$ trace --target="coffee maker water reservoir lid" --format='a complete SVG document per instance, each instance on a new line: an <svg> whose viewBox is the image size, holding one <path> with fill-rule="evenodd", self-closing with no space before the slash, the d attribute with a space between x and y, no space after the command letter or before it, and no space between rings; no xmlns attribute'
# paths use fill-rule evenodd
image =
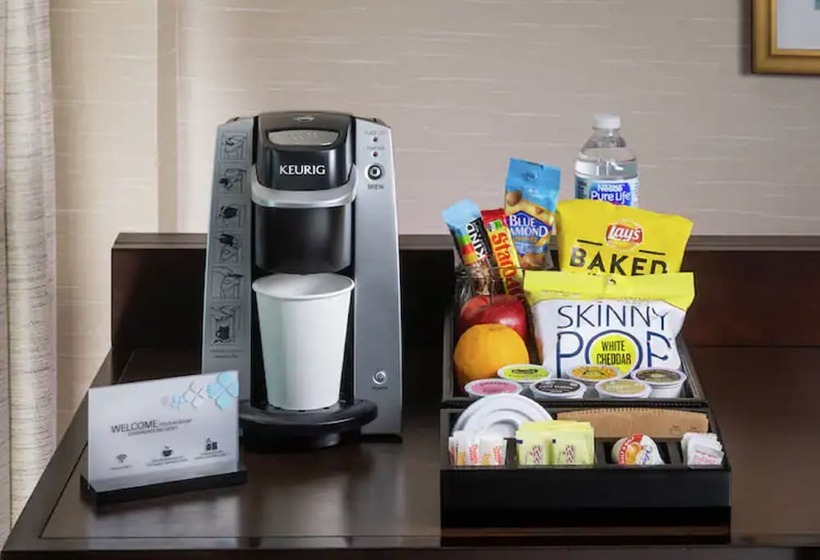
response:
<svg viewBox="0 0 820 560"><path fill-rule="evenodd" d="M354 140L354 118L350 114L327 112L272 112L258 115L255 120L255 141L254 160L257 179L262 187L283 191L318 191L341 187L352 180Z"/></svg>

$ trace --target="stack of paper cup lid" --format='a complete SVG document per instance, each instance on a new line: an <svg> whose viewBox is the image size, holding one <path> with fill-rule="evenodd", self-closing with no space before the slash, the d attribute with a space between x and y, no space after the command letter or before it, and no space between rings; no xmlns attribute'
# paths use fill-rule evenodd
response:
<svg viewBox="0 0 820 560"><path fill-rule="evenodd" d="M530 386L530 390L535 398L548 399L583 399L587 390L586 386L582 383L574 379L548 379L534 383Z"/></svg>
<svg viewBox="0 0 820 560"><path fill-rule="evenodd" d="M647 368L633 371L630 377L648 384L651 388L650 398L657 399L669 399L678 398L681 393L683 385L687 379L687 375L681 371L677 370L660 368Z"/></svg>
<svg viewBox="0 0 820 560"><path fill-rule="evenodd" d="M613 367L604 365L591 365L574 366L568 373L568 377L581 383L586 387L586 398L595 397L595 387L601 381L618 379L623 378L625 374L619 370Z"/></svg>
<svg viewBox="0 0 820 560"><path fill-rule="evenodd" d="M595 389L601 399L615 400L616 399L641 399L648 398L652 389L647 383L639 380L627 378L620 378L601 381L595 385Z"/></svg>

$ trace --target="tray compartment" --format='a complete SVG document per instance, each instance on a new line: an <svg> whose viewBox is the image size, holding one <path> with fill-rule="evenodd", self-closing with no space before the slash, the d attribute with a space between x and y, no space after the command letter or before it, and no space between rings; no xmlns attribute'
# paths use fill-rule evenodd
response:
<svg viewBox="0 0 820 560"><path fill-rule="evenodd" d="M574 408L635 406L646 407L706 407L707 403L687 347L683 339L680 336L677 340L677 346L682 362L682 369L687 375L680 397L672 399L641 399L607 400L596 398L587 398L573 401L535 398L538 402L547 407L554 406L570 406ZM450 307L445 314L443 330L442 383L442 395L441 404L442 408L464 408L474 401L458 388L454 378L453 357L456 342L455 337L455 323L457 305L461 298L456 298L456 304ZM537 352L531 348L532 363L537 363ZM534 397L528 392L524 392L525 396Z"/></svg>
<svg viewBox="0 0 820 560"><path fill-rule="evenodd" d="M596 438L595 465L571 467L545 466L518 466L514 440L508 440L506 465L497 467L454 467L449 464L447 444L453 425L462 411L457 409L441 410L441 522L443 527L457 528L480 527L551 527L680 525L711 526L729 524L731 508L731 471L727 455L722 466L690 467L683 464L680 440L655 438L667 464L649 467L630 467L614 464L608 454L617 438ZM692 409L709 415L711 431L720 434L710 410ZM551 414L576 408L546 407Z"/></svg>

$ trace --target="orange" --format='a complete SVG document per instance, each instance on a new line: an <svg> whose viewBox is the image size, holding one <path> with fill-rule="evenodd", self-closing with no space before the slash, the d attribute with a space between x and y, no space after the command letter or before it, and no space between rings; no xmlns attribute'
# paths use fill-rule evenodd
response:
<svg viewBox="0 0 820 560"><path fill-rule="evenodd" d="M498 369L507 365L529 363L529 354L524 340L510 327L499 324L479 324L471 327L460 336L454 352L454 365L456 380L462 388L470 381L496 377Z"/></svg>

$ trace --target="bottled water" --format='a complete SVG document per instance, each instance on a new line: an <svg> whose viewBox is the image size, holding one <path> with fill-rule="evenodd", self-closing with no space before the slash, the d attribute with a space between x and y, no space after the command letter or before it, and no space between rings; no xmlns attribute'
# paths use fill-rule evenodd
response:
<svg viewBox="0 0 820 560"><path fill-rule="evenodd" d="M575 165L575 182L576 198L602 200L616 204L637 207L639 184L636 156L628 146L620 133L621 121L619 115L597 114L593 121L593 134L579 151Z"/></svg>

